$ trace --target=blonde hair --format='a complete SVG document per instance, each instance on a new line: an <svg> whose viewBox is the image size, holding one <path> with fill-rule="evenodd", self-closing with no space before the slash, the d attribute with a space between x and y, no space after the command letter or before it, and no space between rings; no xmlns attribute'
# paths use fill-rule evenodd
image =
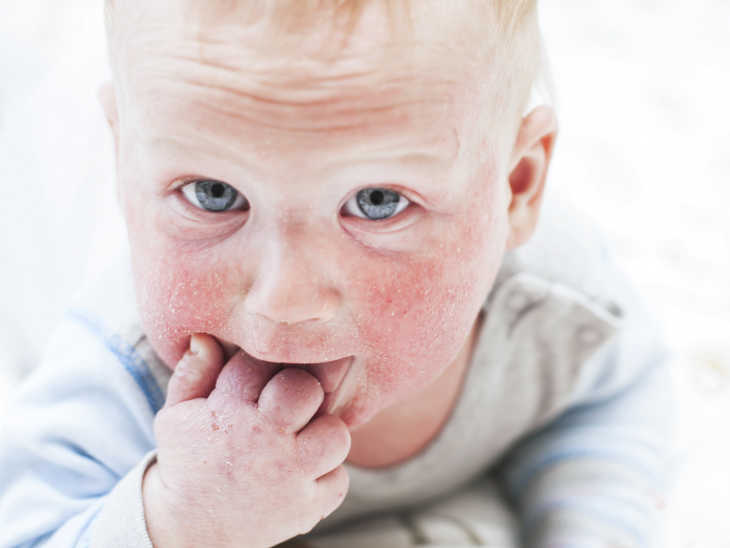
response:
<svg viewBox="0 0 730 548"><path fill-rule="evenodd" d="M287 20L301 20L302 15L312 14L321 10L324 4L339 15L345 15L352 21L356 21L366 5L374 0L330 0L326 2L309 0L279 0L278 14L284 14ZM496 19L501 29L509 35L518 29L528 16L536 10L537 0L480 0L486 4L491 5L497 15ZM218 17L225 15L237 6L238 0L205 0L206 11ZM107 25L111 26L114 16L114 12L120 3L116 0L105 0ZM395 7L409 4L410 0L383 0L391 14ZM199 0L192 1L199 4Z"/></svg>

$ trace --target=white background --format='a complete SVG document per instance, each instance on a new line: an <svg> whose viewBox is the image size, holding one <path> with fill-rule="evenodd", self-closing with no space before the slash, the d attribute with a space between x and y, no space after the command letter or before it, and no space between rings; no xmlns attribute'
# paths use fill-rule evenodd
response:
<svg viewBox="0 0 730 548"><path fill-rule="evenodd" d="M730 3L725 0L563 0L542 4L542 21L556 85L561 133L549 185L566 189L611 237L626 269L663 322L674 353L673 365L680 408L680 473L666 521L672 548L730 548L730 465L730 220ZM108 249L125 244L123 228L112 194L113 164L110 141L95 95L107 72L100 1L0 0L0 283L0 409L14 383L38 361L50 332L62 313L67 300L86 275L99 269Z"/></svg>

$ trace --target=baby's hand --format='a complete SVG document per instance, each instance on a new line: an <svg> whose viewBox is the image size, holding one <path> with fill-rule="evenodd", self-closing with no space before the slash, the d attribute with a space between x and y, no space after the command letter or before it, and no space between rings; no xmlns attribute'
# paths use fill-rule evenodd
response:
<svg viewBox="0 0 730 548"><path fill-rule="evenodd" d="M179 363L170 381L166 403L155 419L155 434L158 445L158 460L147 471L143 484L145 512L149 534L155 547L228 547L267 548L309 531L342 503L349 486L349 478L342 464L350 451L350 434L343 421L334 415L324 415L312 420L325 395L317 378L300 369L286 368L273 375L272 367L250 363L239 350L223 367L223 353L215 338L195 335L191 340L191 349Z"/></svg>

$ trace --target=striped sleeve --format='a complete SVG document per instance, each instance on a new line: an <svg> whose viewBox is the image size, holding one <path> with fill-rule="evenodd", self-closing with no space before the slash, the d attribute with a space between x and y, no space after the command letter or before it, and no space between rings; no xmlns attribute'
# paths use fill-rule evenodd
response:
<svg viewBox="0 0 730 548"><path fill-rule="evenodd" d="M98 322L76 316L65 321L52 336L42 363L20 388L9 406L0 429L0 548L42 546L61 548L99 546L117 546L109 539L128 538L130 528L136 524L137 537L144 539L147 535L143 520L128 519L141 513L141 479L145 468L154 456L153 420L162 395L144 361L116 335L105 331Z"/></svg>
<svg viewBox="0 0 730 548"><path fill-rule="evenodd" d="M627 304L625 321L617 336L586 363L586 373L593 379L559 417L517 444L504 458L497 472L519 514L524 545L533 548L648 548L661 547L662 512L671 482L674 432L674 402L668 364L669 358L655 325L637 298Z"/></svg>

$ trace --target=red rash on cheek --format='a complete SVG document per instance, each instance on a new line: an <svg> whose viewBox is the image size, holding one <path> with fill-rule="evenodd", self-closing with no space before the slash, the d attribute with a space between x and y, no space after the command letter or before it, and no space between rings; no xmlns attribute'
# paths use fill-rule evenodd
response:
<svg viewBox="0 0 730 548"><path fill-rule="evenodd" d="M428 256L403 263L396 257L390 265L377 264L373 268L354 276L353 294L362 295L362 314L358 321L359 339L368 343L371 359L367 369L368 394L362 396L381 407L394 403L408 394L419 390L435 379L455 358L462 346L491 287L501 261L501 248L498 237L489 239L492 222L479 222L475 219L475 224L465 225L459 232L458 243L435 243ZM362 402L363 414L368 405Z"/></svg>
<svg viewBox="0 0 730 548"><path fill-rule="evenodd" d="M193 264L190 259L175 253L165 253L158 249L153 255L160 259L143 261L135 270L136 284L143 328L161 359L172 369L188 348L189 336L193 333L216 333L230 315L230 309L234 303L228 304L225 287L231 287L226 275L205 262L198 260Z"/></svg>

